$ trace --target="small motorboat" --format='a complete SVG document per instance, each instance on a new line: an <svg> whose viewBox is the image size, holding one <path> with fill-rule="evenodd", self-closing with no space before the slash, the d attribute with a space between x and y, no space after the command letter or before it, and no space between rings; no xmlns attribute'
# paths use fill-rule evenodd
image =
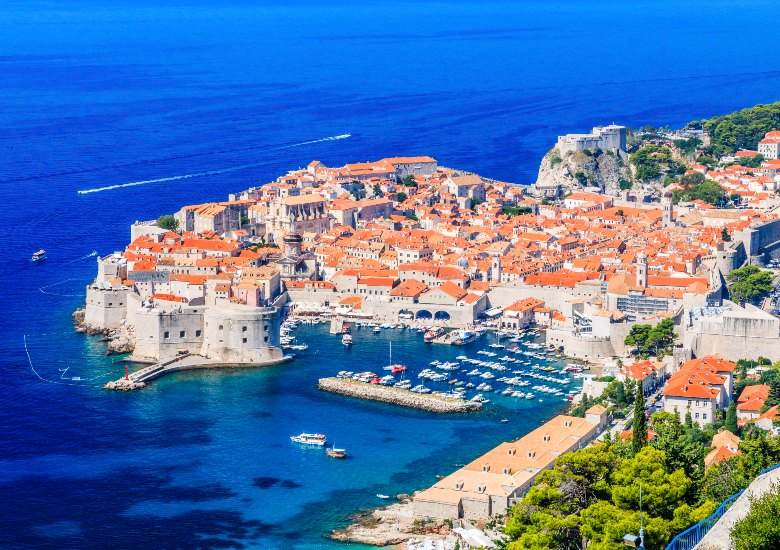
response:
<svg viewBox="0 0 780 550"><path fill-rule="evenodd" d="M510 420L506 418L502 418L504 419L501 419L501 423L508 423L509 421Z"/></svg>
<svg viewBox="0 0 780 550"><path fill-rule="evenodd" d="M348 457L345 449L336 448L335 445L330 448L326 449L327 456L335 458L340 458L342 459Z"/></svg>
<svg viewBox="0 0 780 550"><path fill-rule="evenodd" d="M376 494L377 497L381 499L389 499L390 497L390 496L382 494Z"/></svg>
<svg viewBox="0 0 780 550"><path fill-rule="evenodd" d="M342 343L343 345L348 347L352 345L353 344L353 340L351 334L345 333L342 337Z"/></svg>
<svg viewBox="0 0 780 550"><path fill-rule="evenodd" d="M46 258L46 254L45 250L42 249L38 251L33 253L30 259L31 262L36 263L44 261Z"/></svg>
<svg viewBox="0 0 780 550"><path fill-rule="evenodd" d="M373 332L374 334L378 334L381 333L381 328L377 326L378 327L374 327Z"/></svg>

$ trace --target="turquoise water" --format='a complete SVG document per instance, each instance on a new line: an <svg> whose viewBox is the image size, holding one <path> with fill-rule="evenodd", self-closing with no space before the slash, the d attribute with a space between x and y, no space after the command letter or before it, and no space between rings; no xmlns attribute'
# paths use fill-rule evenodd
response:
<svg viewBox="0 0 780 550"><path fill-rule="evenodd" d="M780 68L774 1L577 2L566 0L519 2L272 2L185 0L92 2L67 0L55 2L0 1L0 373L0 548L53 548L308 547L331 544L322 535L355 511L378 504L375 493L395 494L421 488L501 441L525 433L556 412L557 402L492 402L480 415L439 417L316 392L316 378L342 370L361 370L386 363L386 338L356 332L357 344L349 351L308 326L299 331L312 348L297 361L273 370L179 373L132 394L106 393L99 385L124 371L104 354L104 343L73 333L70 318L96 268L91 250L108 253L126 246L129 224L268 181L315 158L331 166L395 155L431 154L441 162L507 181L532 182L540 159L562 132L581 132L603 123L672 125L778 99ZM342 463L290 445L288 436L303 430L321 430L354 457ZM435 357L460 355L461 349L429 347L402 333L393 356L420 369ZM247 164L252 166L223 173L78 195L77 190L211 171ZM40 247L49 251L46 263L33 268L27 258ZM311 141L346 133L353 137L335 141Z"/></svg>

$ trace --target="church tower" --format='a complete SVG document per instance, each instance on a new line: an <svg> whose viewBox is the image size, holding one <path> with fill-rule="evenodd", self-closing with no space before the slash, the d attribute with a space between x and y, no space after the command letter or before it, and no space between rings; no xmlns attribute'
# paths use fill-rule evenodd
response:
<svg viewBox="0 0 780 550"><path fill-rule="evenodd" d="M643 252L638 252L636 259L636 285L642 288L646 288L648 283L648 263L646 254Z"/></svg>
<svg viewBox="0 0 780 550"><path fill-rule="evenodd" d="M663 212L662 219L663 227L666 228L671 227L675 225L673 215L672 193L665 192L661 200Z"/></svg>
<svg viewBox="0 0 780 550"><path fill-rule="evenodd" d="M490 273L490 280L493 282L500 282L501 278L501 271L500 256L494 255L492 258Z"/></svg>

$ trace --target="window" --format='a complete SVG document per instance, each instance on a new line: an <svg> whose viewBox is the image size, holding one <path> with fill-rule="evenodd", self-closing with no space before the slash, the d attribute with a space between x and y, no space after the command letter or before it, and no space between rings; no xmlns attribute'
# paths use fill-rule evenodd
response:
<svg viewBox="0 0 780 550"><path fill-rule="evenodd" d="M186 331L180 331L180 338L185 338L186 336Z"/></svg>
<svg viewBox="0 0 780 550"><path fill-rule="evenodd" d="M219 325L219 329L220 331L223 330L223 325Z"/></svg>
<svg viewBox="0 0 780 550"><path fill-rule="evenodd" d="M703 413L703 419L705 419L706 421L707 417L707 413Z"/></svg>
<svg viewBox="0 0 780 550"><path fill-rule="evenodd" d="M243 337L245 338L242 338L242 343L247 343L247 338Z"/></svg>
<svg viewBox="0 0 780 550"><path fill-rule="evenodd" d="M247 326L243 326L242 328L242 332L247 332Z"/></svg>
<svg viewBox="0 0 780 550"><path fill-rule="evenodd" d="M269 338L270 337L266 336L264 338L264 342L268 342Z"/></svg>
<svg viewBox="0 0 780 550"><path fill-rule="evenodd" d="M164 333L164 339L169 339L169 333L170 332L166 331Z"/></svg>
<svg viewBox="0 0 780 550"><path fill-rule="evenodd" d="M700 415L700 413L696 412L695 414L695 418L698 419L699 419Z"/></svg>
<svg viewBox="0 0 780 550"><path fill-rule="evenodd" d="M201 330L196 330L195 335L196 337L200 337L201 335Z"/></svg>
<svg viewBox="0 0 780 550"><path fill-rule="evenodd" d="M263 328L264 328L265 332L266 331L268 330L268 326L266 323Z"/></svg>

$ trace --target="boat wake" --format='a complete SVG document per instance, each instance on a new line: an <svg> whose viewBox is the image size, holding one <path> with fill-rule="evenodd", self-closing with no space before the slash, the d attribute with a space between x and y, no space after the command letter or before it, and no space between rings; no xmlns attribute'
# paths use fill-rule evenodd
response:
<svg viewBox="0 0 780 550"><path fill-rule="evenodd" d="M39 292L47 295L59 297L83 297L85 293L75 294L66 294L54 292L49 291L48 289L58 286L71 281L76 281L81 279L70 278L52 284L43 286L38 288Z"/></svg>
<svg viewBox="0 0 780 550"><path fill-rule="evenodd" d="M65 262L66 265L72 263L85 259L97 256L98 252L94 249L92 252L84 256Z"/></svg>
<svg viewBox="0 0 780 550"><path fill-rule="evenodd" d="M37 371L32 362L27 340L27 335L23 335L24 348L28 361L31 370L38 379L44 382L61 385L74 386L83 385L83 383L88 382L109 376L113 373L110 372L88 378L84 378L77 376L67 377L65 376L70 367L70 366L58 370L60 373L60 380L52 380L44 377Z"/></svg>
<svg viewBox="0 0 780 550"><path fill-rule="evenodd" d="M263 165L266 162L257 162L238 165L225 168L195 173L165 177L113 185L90 189L82 190L76 192L81 195L106 191L143 185L153 183L159 183L227 173L243 170ZM298 147L306 145L349 138L352 134L342 134L335 136L331 136L319 139L268 148L267 151Z"/></svg>

